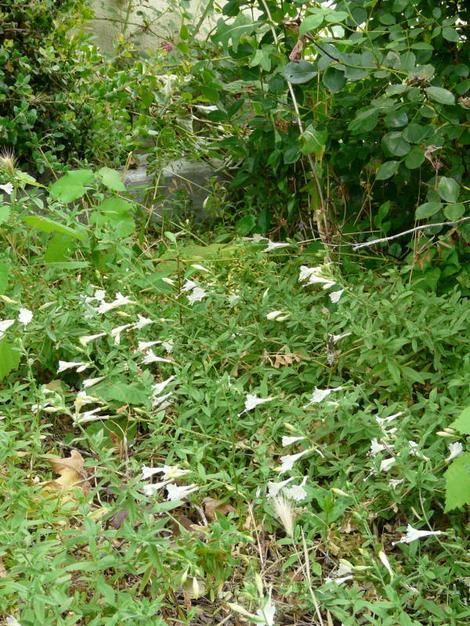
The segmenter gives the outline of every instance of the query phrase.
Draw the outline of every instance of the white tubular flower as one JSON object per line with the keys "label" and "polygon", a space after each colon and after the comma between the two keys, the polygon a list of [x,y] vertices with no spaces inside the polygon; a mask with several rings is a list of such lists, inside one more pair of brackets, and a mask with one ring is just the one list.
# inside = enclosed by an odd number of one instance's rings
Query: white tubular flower
{"label": "white tubular flower", "polygon": [[12,183],[8,183],[4,184],[1,184],[0,186],[0,190],[4,191],[7,194],[11,196],[11,195],[13,192],[14,187],[13,187]]}
{"label": "white tubular flower", "polygon": [[103,420],[111,418],[111,415],[101,415],[98,413],[104,409],[102,407],[98,407],[94,409],[74,416],[74,424],[81,424],[96,421]]}
{"label": "white tubular flower", "polygon": [[384,551],[380,551],[378,554],[379,559],[389,573],[391,579],[393,579],[394,575],[393,571],[392,569],[388,558]]}
{"label": "white tubular flower", "polygon": [[104,332],[103,332],[91,335],[87,335],[79,337],[79,343],[84,347],[91,342],[106,335],[106,333]]}
{"label": "white tubular flower", "polygon": [[344,289],[340,289],[342,290],[335,291],[329,294],[330,301],[334,304],[337,304],[340,300],[344,292]]}
{"label": "white tubular flower", "polygon": [[157,356],[153,351],[154,350],[149,349],[147,353],[145,355],[143,361],[144,364],[149,364],[159,362],[166,363],[170,363],[174,362],[170,359],[165,358]]}
{"label": "white tubular flower", "polygon": [[33,312],[26,308],[21,308],[19,312],[18,319],[19,323],[20,323],[25,327],[32,321],[33,317]]}
{"label": "white tubular flower", "polygon": [[147,484],[142,487],[142,491],[145,495],[150,496],[154,496],[157,491],[166,486],[169,482],[168,480],[165,480],[160,482],[151,484]]}
{"label": "white tubular flower", "polygon": [[100,377],[92,378],[83,380],[82,385],[83,389],[89,388],[97,384],[106,378],[106,376],[102,376]]}
{"label": "white tubular flower", "polygon": [[159,396],[166,387],[174,380],[175,380],[175,375],[171,376],[165,380],[155,384],[152,387],[152,391],[154,396]]}
{"label": "white tubular flower", "polygon": [[275,616],[276,610],[275,606],[272,601],[271,594],[270,593],[263,607],[257,610],[256,617],[256,623],[262,626],[275,626],[274,618]]}
{"label": "white tubular flower", "polygon": [[191,291],[198,287],[198,284],[194,281],[187,279],[183,285],[181,289],[181,293],[183,293]]}
{"label": "white tubular flower", "polygon": [[134,328],[138,330],[139,330],[149,325],[154,323],[154,321],[139,314],[138,315],[138,321],[134,324]]}
{"label": "white tubular flower", "polygon": [[377,438],[375,438],[371,440],[371,442],[370,449],[368,455],[371,456],[375,456],[381,452],[388,449],[392,447],[382,443],[378,442]]}
{"label": "white tubular flower", "polygon": [[416,442],[412,441],[408,441],[409,447],[409,452],[410,456],[415,456],[418,458],[420,458],[425,461],[429,461],[430,459],[426,456],[419,450],[419,446]]}
{"label": "white tubular flower", "polygon": [[132,328],[134,324],[128,323],[123,325],[116,327],[112,329],[110,334],[114,338],[114,342],[117,346],[118,345],[120,344],[121,336],[122,332],[123,332]]}
{"label": "white tubular flower", "polygon": [[297,502],[300,502],[306,499],[307,493],[304,487],[307,480],[307,476],[305,476],[300,485],[295,485],[291,487],[288,487],[283,490],[283,494],[290,500],[293,500]]}
{"label": "white tubular flower", "polygon": [[286,455],[280,457],[281,462],[281,466],[276,470],[281,474],[291,470],[296,462],[301,458],[310,453],[312,450],[308,449],[293,455]]}
{"label": "white tubular flower", "polygon": [[199,271],[208,272],[210,271],[205,267],[199,264],[192,264],[191,267]]}
{"label": "white tubular flower", "polygon": [[403,543],[408,544],[425,537],[442,535],[447,534],[441,531],[431,531],[419,530],[414,528],[409,524],[407,525],[406,534],[398,541],[393,543],[393,545]]}
{"label": "white tubular flower", "polygon": [[288,247],[291,245],[289,243],[277,242],[273,242],[269,240],[267,246],[262,252],[267,253],[273,250]]}
{"label": "white tubular flower", "polygon": [[353,333],[349,332],[347,332],[337,335],[333,334],[329,334],[329,337],[334,344],[335,344],[344,338],[345,338],[351,335]]}
{"label": "white tubular flower", "polygon": [[71,369],[75,369],[79,373],[90,367],[91,363],[77,362],[70,362],[59,360],[58,368],[56,373],[60,373]]}
{"label": "white tubular flower", "polygon": [[2,339],[6,331],[15,323],[15,319],[8,319],[6,320],[0,321],[0,340]]}
{"label": "white tubular flower", "polygon": [[172,339],[168,339],[170,340],[162,341],[162,346],[167,353],[170,354],[173,352],[174,346],[174,342]]}
{"label": "white tubular flower", "polygon": [[163,474],[164,480],[173,480],[180,477],[188,474],[191,470],[185,470],[181,469],[177,466],[163,465],[163,466],[154,468],[146,466],[143,466],[142,469],[141,479],[146,480],[150,478],[156,474]]}
{"label": "white tubular flower", "polygon": [[277,482],[268,481],[267,485],[268,489],[268,497],[275,498],[281,491],[281,490],[294,480],[294,477],[291,477],[283,481]]}
{"label": "white tubular flower", "polygon": [[227,298],[228,303],[230,307],[232,307],[236,305],[240,300],[240,295],[237,293],[233,293],[235,294],[230,294]]}
{"label": "white tubular flower", "polygon": [[319,389],[316,386],[309,402],[305,407],[307,407],[313,404],[320,403],[326,398],[333,392],[342,390],[341,386],[335,388]]}
{"label": "white tubular flower", "polygon": [[380,471],[387,472],[396,461],[396,457],[391,457],[381,461],[380,466]]}
{"label": "white tubular flower", "polygon": [[97,309],[97,313],[103,314],[107,312],[116,308],[135,303],[131,299],[126,296],[123,296],[120,292],[116,292],[115,299],[112,303],[107,303],[103,300]]}
{"label": "white tubular flower", "polygon": [[391,479],[389,482],[390,486],[394,489],[404,482],[404,479]]}
{"label": "white tubular flower", "polygon": [[448,463],[462,454],[464,450],[463,446],[461,442],[455,442],[448,445],[449,452],[449,456],[446,459],[447,464]]}
{"label": "white tubular flower", "polygon": [[185,486],[179,486],[173,483],[169,483],[166,488],[167,490],[167,500],[171,501],[175,501],[182,500],[192,493],[198,489],[197,485],[192,484]]}
{"label": "white tubular flower", "polygon": [[285,447],[289,446],[299,441],[305,440],[307,438],[304,436],[283,436],[282,439],[282,446]]}
{"label": "white tubular flower", "polygon": [[324,290],[331,288],[336,284],[335,281],[325,277],[322,272],[323,268],[319,266],[318,267],[310,268],[306,266],[301,266],[299,276],[299,282],[304,282],[308,281],[307,284],[312,285],[322,285]]}
{"label": "white tubular flower", "polygon": [[332,576],[325,579],[326,583],[333,582],[338,585],[340,585],[352,579],[353,577],[353,569],[351,564],[347,561],[343,559],[340,559],[340,564],[336,571],[332,575]]}
{"label": "white tubular flower", "polygon": [[387,424],[393,421],[397,418],[403,415],[403,411],[401,411],[391,415],[383,418],[377,417],[375,419],[377,423],[381,428],[383,431],[384,429],[386,424]]}
{"label": "white tubular flower", "polygon": [[206,290],[200,287],[195,287],[191,293],[187,296],[188,300],[188,303],[191,305],[195,303],[196,302],[203,300],[207,295],[207,294]]}
{"label": "white tubular flower", "polygon": [[272,400],[272,397],[264,398],[260,398],[253,394],[247,394],[245,401],[245,407],[243,411],[239,413],[239,417],[244,413],[252,410],[258,406],[262,404],[266,403]]}
{"label": "white tubular flower", "polygon": [[152,340],[154,341],[139,341],[138,343],[137,350],[143,352],[147,351],[150,348],[156,345],[161,345],[163,341],[156,340]]}

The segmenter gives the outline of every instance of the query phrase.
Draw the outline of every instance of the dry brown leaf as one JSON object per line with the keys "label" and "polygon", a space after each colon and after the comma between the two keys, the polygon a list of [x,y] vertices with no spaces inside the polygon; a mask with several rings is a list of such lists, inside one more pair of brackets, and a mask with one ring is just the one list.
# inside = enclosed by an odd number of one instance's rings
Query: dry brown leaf
{"label": "dry brown leaf", "polygon": [[7,576],[7,572],[2,559],[0,557],[0,578],[6,578]]}
{"label": "dry brown leaf", "polygon": [[215,521],[217,514],[226,515],[230,512],[236,512],[233,506],[229,504],[213,498],[208,497],[203,500],[204,510],[206,516],[209,521]]}
{"label": "dry brown leaf", "polygon": [[55,473],[59,474],[59,478],[48,482],[48,485],[60,490],[68,490],[75,487],[79,487],[85,494],[88,493],[90,486],[87,480],[86,473],[84,469],[84,460],[81,454],[73,449],[70,456],[63,459],[57,457],[53,457],[49,459],[52,468]]}

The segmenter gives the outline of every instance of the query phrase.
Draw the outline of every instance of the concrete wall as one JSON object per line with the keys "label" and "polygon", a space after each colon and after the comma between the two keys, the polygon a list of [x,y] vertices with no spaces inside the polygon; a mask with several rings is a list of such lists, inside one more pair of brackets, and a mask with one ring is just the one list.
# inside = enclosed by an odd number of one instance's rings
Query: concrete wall
{"label": "concrete wall", "polygon": [[[113,41],[121,33],[127,37],[134,35],[136,45],[142,50],[155,47],[160,42],[170,37],[179,31],[181,24],[181,18],[178,12],[178,5],[187,5],[197,20],[202,13],[209,0],[190,0],[184,3],[177,0],[92,0],[91,2],[96,18],[90,24],[90,30],[96,37],[96,42],[103,51],[111,53],[113,49]],[[147,33],[141,33],[139,26],[143,24],[145,18],[142,13],[152,22]]]}

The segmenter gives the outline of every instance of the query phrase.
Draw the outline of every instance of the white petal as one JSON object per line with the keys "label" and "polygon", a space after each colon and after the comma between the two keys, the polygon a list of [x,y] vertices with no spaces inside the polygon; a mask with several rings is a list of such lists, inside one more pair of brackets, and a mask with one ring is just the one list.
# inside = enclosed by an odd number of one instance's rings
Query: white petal
{"label": "white petal", "polygon": [[294,480],[294,477],[291,477],[283,481],[277,482],[275,482],[269,481],[267,485],[268,489],[268,496],[274,498],[276,497],[285,486]]}
{"label": "white petal", "polygon": [[260,608],[256,614],[257,618],[256,623],[265,626],[275,626],[274,618],[276,610],[275,606],[272,601],[270,594],[261,610]]}
{"label": "white petal", "polygon": [[181,500],[185,498],[190,494],[196,491],[199,488],[193,484],[185,486],[179,486],[173,483],[167,484],[167,499],[170,501]]}
{"label": "white petal", "polygon": [[1,321],[0,322],[0,339],[1,339],[6,331],[7,330],[15,323],[15,319],[9,319]]}
{"label": "white petal", "polygon": [[57,373],[60,373],[67,370],[72,369],[76,369],[77,371],[85,369],[91,365],[81,362],[70,362],[59,360]]}
{"label": "white petal", "polygon": [[154,384],[152,388],[153,394],[155,396],[159,396],[162,392],[167,386],[169,384],[175,379],[175,375],[171,376],[165,380],[158,383]]}
{"label": "white petal", "polygon": [[338,303],[341,298],[342,294],[344,293],[344,289],[342,289],[338,291],[335,291],[329,294],[330,301],[335,304]]}
{"label": "white petal", "polygon": [[307,492],[302,485],[296,485],[291,487],[285,488],[282,493],[289,499],[294,501],[299,502],[303,501],[307,496]]}
{"label": "white petal", "polygon": [[13,187],[12,183],[8,183],[0,185],[0,190],[2,190],[9,195],[11,195],[13,192],[14,187]]}
{"label": "white petal", "polygon": [[446,534],[441,531],[431,531],[419,530],[414,528],[408,524],[405,535],[398,541],[393,543],[393,545],[401,543],[405,543],[408,544],[419,539],[424,538],[430,536],[436,536]]}
{"label": "white petal", "polygon": [[283,436],[282,439],[282,447],[286,447],[295,443],[299,441],[305,440],[307,438],[304,436]]}
{"label": "white petal", "polygon": [[145,495],[150,496],[154,495],[157,491],[167,485],[169,481],[164,481],[145,485],[142,487],[142,491]]}
{"label": "white petal", "polygon": [[143,361],[144,364],[149,364],[157,362],[170,363],[174,362],[170,359],[164,358],[158,356],[150,349],[145,355]]}
{"label": "white petal", "polygon": [[380,471],[382,471],[387,472],[396,461],[396,457],[391,457],[381,461],[380,467]]}
{"label": "white petal", "polygon": [[192,305],[196,302],[200,301],[206,297],[207,295],[207,291],[200,287],[195,287],[192,292],[188,295],[188,303]]}
{"label": "white petal", "polygon": [[342,387],[331,388],[327,389],[319,389],[316,387],[311,397],[310,401],[306,406],[313,404],[320,403],[333,392],[338,391],[342,389]]}
{"label": "white petal", "polygon": [[291,245],[287,243],[277,242],[268,241],[267,247],[262,251],[266,253],[271,251],[277,249],[288,247]]}
{"label": "white petal", "polygon": [[446,462],[449,462],[462,454],[464,450],[463,446],[461,442],[455,442],[448,445],[449,452],[449,456],[446,458]]}
{"label": "white petal", "polygon": [[135,329],[141,329],[149,325],[155,323],[150,319],[138,314],[138,321],[134,326]]}
{"label": "white petal", "polygon": [[93,335],[87,335],[79,337],[79,343],[84,346],[85,346],[89,343],[97,339],[106,335],[106,333],[105,332],[101,332]]}
{"label": "white petal", "polygon": [[263,404],[272,400],[272,397],[264,398],[260,398],[253,394],[247,394],[245,401],[245,407],[244,411],[239,414],[240,416],[243,412],[247,412],[253,409],[259,405]]}
{"label": "white petal", "polygon": [[312,451],[309,449],[293,455],[287,455],[279,457],[281,461],[281,465],[277,471],[281,474],[291,470],[296,462],[301,458],[306,455]]}
{"label": "white petal", "polygon": [[387,570],[390,576],[390,578],[393,578],[394,574],[387,556],[384,551],[380,551],[378,555],[379,558],[382,563]]}
{"label": "white petal", "polygon": [[26,308],[21,308],[19,312],[18,319],[18,320],[22,325],[26,327],[32,320],[33,318],[33,312]]}
{"label": "white petal", "polygon": [[84,389],[91,387],[97,384],[106,378],[106,376],[102,376],[100,377],[92,378],[83,380],[82,385]]}

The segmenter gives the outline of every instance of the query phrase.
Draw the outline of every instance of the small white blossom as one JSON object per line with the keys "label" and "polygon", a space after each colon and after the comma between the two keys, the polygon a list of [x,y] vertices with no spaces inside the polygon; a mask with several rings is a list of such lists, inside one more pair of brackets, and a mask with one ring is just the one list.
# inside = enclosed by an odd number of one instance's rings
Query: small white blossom
{"label": "small white blossom", "polygon": [[168,407],[170,403],[169,404],[168,400],[173,394],[172,390],[166,394],[162,395],[164,396],[153,397],[152,402],[152,406],[154,409],[157,408],[160,410],[162,410]]}
{"label": "small white blossom", "polygon": [[107,303],[103,300],[97,309],[98,314],[103,314],[107,312],[116,308],[134,303],[129,297],[123,296],[120,292],[116,292],[115,299],[112,303]]}
{"label": "small white blossom", "polygon": [[419,450],[419,446],[416,442],[412,441],[408,441],[409,447],[409,452],[410,456],[415,456],[425,461],[429,461],[430,459],[426,456]]}
{"label": "small white blossom", "polygon": [[168,485],[169,481],[165,480],[160,482],[156,483],[147,484],[142,487],[142,491],[145,495],[149,496],[153,496],[156,492],[165,486]]}
{"label": "small white blossom", "polygon": [[304,436],[283,436],[282,439],[282,447],[286,447],[295,443],[299,441],[305,440],[307,438]]}
{"label": "small white blossom", "polygon": [[267,247],[262,251],[266,253],[269,252],[273,250],[288,247],[291,245],[288,243],[276,242],[268,241]]}
{"label": "small white blossom", "polygon": [[182,294],[183,293],[194,290],[198,285],[196,282],[189,279],[187,279],[183,285],[181,289]]}
{"label": "small white blossom", "polygon": [[190,470],[180,469],[178,466],[164,465],[163,466],[154,468],[145,466],[142,467],[141,479],[146,480],[150,478],[156,474],[163,474],[163,480],[173,480],[180,477],[190,473]]}
{"label": "small white blossom", "polygon": [[121,325],[112,329],[110,334],[114,338],[114,342],[116,345],[120,345],[121,337],[122,332],[123,332],[132,328],[134,324],[128,323],[127,324]]}
{"label": "small white blossom", "polygon": [[376,439],[378,438],[375,438],[371,440],[371,444],[369,452],[369,456],[375,456],[381,452],[390,448],[391,446],[381,443]]}
{"label": "small white blossom", "polygon": [[388,572],[390,576],[391,580],[393,578],[394,574],[392,569],[388,558],[384,551],[379,551],[378,556],[380,560]]}
{"label": "small white blossom", "polygon": [[90,422],[108,419],[112,416],[108,415],[101,415],[98,413],[104,409],[101,407],[96,408],[74,416],[74,423],[77,424],[89,423]]}
{"label": "small white blossom", "polygon": [[336,571],[332,575],[331,577],[327,577],[325,580],[326,583],[334,582],[335,584],[340,585],[352,579],[353,577],[352,565],[347,561],[341,558],[340,564]]}
{"label": "small white blossom", "polygon": [[185,486],[179,486],[175,484],[171,483],[166,486],[167,492],[167,500],[172,501],[181,500],[185,498],[190,494],[196,491],[199,488],[193,484]]}
{"label": "small white blossom", "polygon": [[33,317],[33,312],[26,308],[21,308],[19,312],[18,319],[19,322],[25,327],[32,321]]}
{"label": "small white blossom", "polygon": [[90,335],[86,335],[79,337],[79,343],[84,347],[89,343],[93,341],[106,335],[107,334],[105,332],[97,333],[97,334]]}
{"label": "small white blossom", "polygon": [[149,364],[157,362],[170,363],[172,363],[171,359],[169,359],[157,356],[153,351],[154,350],[149,349],[147,353],[145,355],[143,361],[144,364]]}
{"label": "small white blossom", "polygon": [[0,189],[9,195],[11,195],[13,192],[14,187],[13,187],[12,183],[5,183],[7,184],[2,184],[0,185]]}
{"label": "small white blossom", "polygon": [[335,344],[344,338],[351,335],[353,333],[349,332],[347,332],[337,335],[333,334],[329,334],[329,337],[334,344]]}
{"label": "small white blossom", "polygon": [[239,416],[246,412],[251,411],[259,405],[266,403],[272,400],[274,398],[270,397],[264,398],[260,398],[253,394],[247,394],[245,401],[245,406],[244,410],[239,415]]}
{"label": "small white blossom", "polygon": [[377,417],[375,419],[377,423],[381,428],[383,430],[386,424],[389,423],[404,414],[403,413],[402,411],[401,411],[391,415],[383,418]]}
{"label": "small white blossom", "polygon": [[150,348],[156,345],[160,345],[163,343],[162,342],[158,340],[155,340],[151,341],[139,341],[138,344],[137,350],[143,352],[147,351]]}
{"label": "small white blossom", "polygon": [[167,284],[171,285],[169,286],[173,286],[175,285],[175,281],[172,279],[168,277],[162,277],[161,280]]}
{"label": "small white blossom", "polygon": [[283,490],[283,494],[290,500],[295,500],[293,501],[299,502],[303,501],[307,497],[307,493],[304,487],[308,478],[305,476],[300,485],[296,485],[288,487]]}
{"label": "small white blossom", "polygon": [[396,457],[391,457],[381,461],[380,466],[380,471],[382,471],[387,472],[396,461]]}
{"label": "small white blossom", "polygon": [[170,340],[162,341],[162,344],[161,344],[164,350],[169,354],[173,352],[174,347],[174,343],[173,339],[168,339]]}
{"label": "small white blossom", "polygon": [[398,541],[393,543],[393,545],[403,543],[408,544],[417,540],[430,536],[436,536],[446,534],[441,531],[431,531],[419,530],[414,528],[409,524],[407,525],[406,534]]}
{"label": "small white blossom", "polygon": [[82,385],[84,389],[89,388],[97,384],[106,378],[105,376],[101,376],[101,377],[92,378],[83,380]]}
{"label": "small white blossom", "polygon": [[330,301],[335,304],[337,304],[341,298],[342,294],[344,293],[344,289],[340,289],[342,290],[335,291],[329,294]]}
{"label": "small white blossom", "polygon": [[301,458],[312,451],[308,449],[293,455],[286,455],[280,457],[281,465],[277,471],[281,474],[291,470],[296,462]]}
{"label": "small white blossom", "polygon": [[165,380],[158,383],[154,384],[152,388],[153,394],[155,396],[159,396],[166,387],[169,384],[175,379],[175,375],[171,376]]}
{"label": "small white blossom", "polygon": [[461,442],[455,442],[448,445],[449,452],[449,456],[446,459],[447,464],[448,463],[462,454],[464,450],[463,446]]}
{"label": "small white blossom", "polygon": [[272,601],[271,594],[270,594],[262,608],[257,610],[256,617],[256,623],[262,626],[275,626],[274,618],[276,610],[275,606]]}
{"label": "small white blossom", "polygon": [[138,321],[134,324],[134,328],[138,330],[139,330],[149,325],[154,323],[154,321],[139,314],[138,315]]}
{"label": "small white blossom", "polygon": [[238,303],[240,299],[240,295],[237,293],[233,293],[235,294],[230,294],[227,298],[228,303],[230,307],[233,307],[234,306]]}
{"label": "small white blossom", "polygon": [[283,312],[283,311],[276,310],[271,312],[266,315],[266,319],[267,319],[271,321],[276,321],[280,322],[284,321],[288,318],[290,314],[288,313]]}
{"label": "small white blossom", "polygon": [[318,284],[323,285],[323,289],[328,289],[332,287],[336,284],[333,280],[327,278],[322,274],[323,268],[320,266],[312,268],[305,266],[301,266],[299,276],[299,282],[303,282],[308,281],[307,284],[312,285]]}
{"label": "small white blossom", "polygon": [[322,389],[318,389],[316,386],[309,402],[306,406],[313,404],[320,403],[333,392],[339,391],[343,388],[341,387]]}
{"label": "small white blossom", "polygon": [[199,271],[208,272],[210,271],[205,267],[199,264],[192,264],[191,267]]}
{"label": "small white blossom", "polygon": [[57,373],[60,373],[67,370],[71,369],[75,369],[79,373],[90,367],[91,363],[77,362],[70,362],[59,360],[58,368]]}
{"label": "small white blossom", "polygon": [[195,287],[191,293],[187,296],[188,300],[188,303],[192,305],[196,302],[203,300],[207,295],[207,294],[206,290],[200,287]]}
{"label": "small white blossom", "polygon": [[294,480],[294,476],[289,478],[283,481],[277,482],[268,481],[267,488],[268,486],[268,496],[273,498],[277,496],[284,487]]}
{"label": "small white blossom", "polygon": [[15,319],[8,319],[6,320],[0,321],[0,340],[2,339],[6,331],[15,323]]}
{"label": "small white blossom", "polygon": [[404,482],[404,479],[391,479],[389,482],[390,486],[394,489],[398,486]]}

